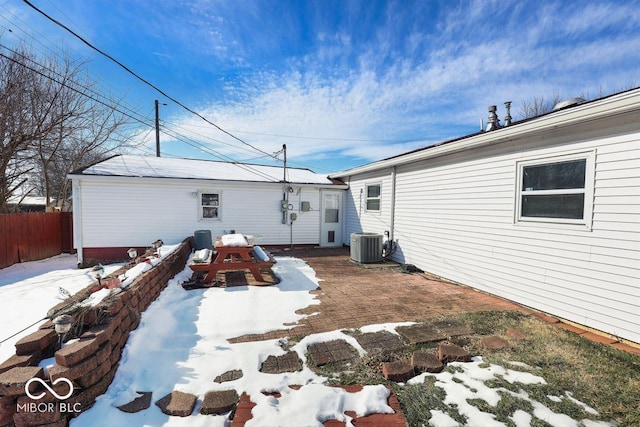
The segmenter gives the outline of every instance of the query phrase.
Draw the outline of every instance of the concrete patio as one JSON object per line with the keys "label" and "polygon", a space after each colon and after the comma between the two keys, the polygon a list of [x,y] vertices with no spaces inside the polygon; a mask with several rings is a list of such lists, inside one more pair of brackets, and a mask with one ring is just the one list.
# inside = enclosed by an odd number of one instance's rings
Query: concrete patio
{"label": "concrete patio", "polygon": [[413,321],[423,321],[463,312],[502,310],[516,310],[527,313],[532,311],[514,303],[423,273],[404,274],[399,265],[391,262],[376,264],[358,264],[351,261],[348,248],[295,248],[291,250],[271,251],[276,256],[290,256],[301,258],[311,266],[320,280],[320,289],[313,292],[321,303],[307,307],[302,313],[312,315],[291,326],[289,330],[284,329],[263,334],[238,337],[234,342],[241,342],[300,336],[346,328],[358,328],[366,325]]}
{"label": "concrete patio", "polygon": [[[358,328],[367,325],[400,322],[433,320],[441,317],[465,312],[511,310],[534,316],[555,326],[577,334],[586,339],[602,343],[633,354],[640,354],[640,348],[577,325],[565,323],[554,317],[528,308],[507,300],[425,273],[405,273],[399,264],[391,262],[375,264],[358,264],[350,260],[349,248],[297,248],[291,250],[271,250],[274,256],[290,256],[302,259],[312,267],[320,281],[318,290],[311,292],[317,295],[320,304],[310,306],[300,312],[304,314],[314,314],[285,329],[270,332],[266,334],[248,335],[236,338],[231,342],[244,342],[287,337],[301,337],[311,334],[349,328]],[[237,283],[247,285],[253,280],[249,273]]]}

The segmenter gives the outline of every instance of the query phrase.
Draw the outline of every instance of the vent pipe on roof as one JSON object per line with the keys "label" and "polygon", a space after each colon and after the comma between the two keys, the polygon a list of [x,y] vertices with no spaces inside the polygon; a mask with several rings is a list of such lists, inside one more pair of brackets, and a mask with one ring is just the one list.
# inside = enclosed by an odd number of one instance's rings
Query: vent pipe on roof
{"label": "vent pipe on roof", "polygon": [[[497,105],[492,105],[488,107],[489,116],[486,129],[483,129],[486,131],[491,131],[512,125],[512,117],[510,113],[511,105],[511,101],[504,102],[506,111],[505,122],[504,126],[501,125],[497,113]],[[482,122],[481,119],[481,130],[483,130]]]}
{"label": "vent pipe on roof", "polygon": [[506,111],[505,122],[504,126],[506,127],[511,125],[512,116],[510,115],[511,101],[506,101],[504,103]]}
{"label": "vent pipe on roof", "polygon": [[496,112],[497,110],[497,106],[493,105],[488,107],[489,114],[487,126],[486,131],[491,131],[497,129],[499,129],[501,126],[499,122],[499,119]]}

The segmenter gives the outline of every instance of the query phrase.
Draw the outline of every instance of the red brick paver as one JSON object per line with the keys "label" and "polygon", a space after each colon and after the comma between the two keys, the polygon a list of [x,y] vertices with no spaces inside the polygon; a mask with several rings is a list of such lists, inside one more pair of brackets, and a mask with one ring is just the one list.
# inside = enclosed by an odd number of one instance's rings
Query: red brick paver
{"label": "red brick paver", "polygon": [[[533,310],[504,299],[424,273],[403,274],[399,268],[383,268],[378,265],[360,265],[351,261],[348,248],[302,248],[289,251],[271,251],[276,256],[293,256],[305,260],[314,270],[320,281],[320,289],[313,292],[321,303],[299,311],[304,314],[317,313],[286,329],[272,331],[266,334],[247,335],[230,341],[239,342],[281,338],[287,336],[300,336],[348,328],[358,328],[366,325],[410,321],[427,321],[449,315],[467,312],[501,310],[516,310],[535,317],[555,326],[580,334],[584,338],[610,345],[616,348],[636,354],[640,353],[640,348],[619,342],[614,338],[590,332],[585,328],[573,328],[556,317]],[[519,332],[515,338],[516,339],[524,338]]]}
{"label": "red brick paver", "polygon": [[321,303],[303,309],[300,313],[319,313],[303,319],[290,330],[273,331],[267,334],[247,335],[232,341],[237,342],[279,338],[286,336],[299,336],[348,328],[357,328],[372,324],[414,321],[423,321],[457,313],[493,310],[524,310],[521,306],[506,300],[493,296],[425,274],[410,274],[402,273],[399,268],[393,268],[391,263],[385,268],[359,265],[351,261],[348,249],[317,249],[297,249],[279,253],[272,251],[276,256],[293,256],[302,259],[312,267],[320,281],[319,290],[313,291]]}

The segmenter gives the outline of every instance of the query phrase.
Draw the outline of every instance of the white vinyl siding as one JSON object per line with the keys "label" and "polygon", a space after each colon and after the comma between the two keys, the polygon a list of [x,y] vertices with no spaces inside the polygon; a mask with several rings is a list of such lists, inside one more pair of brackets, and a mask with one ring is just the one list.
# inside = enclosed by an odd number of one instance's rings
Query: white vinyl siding
{"label": "white vinyl siding", "polygon": [[[343,239],[344,244],[350,244],[350,233],[366,231],[381,234],[391,229],[391,179],[390,170],[369,174],[364,174],[349,182],[350,189],[345,196],[345,221]],[[367,211],[367,185],[374,183],[380,186],[380,209],[376,211]]]}
{"label": "white vinyl siding", "polygon": [[[640,159],[640,136],[637,132],[610,137],[594,137],[592,132],[568,141],[565,135],[557,140],[534,138],[489,146],[397,167],[395,198],[395,238],[400,246],[395,258],[398,262],[410,263],[432,273],[602,331],[640,343]],[[592,189],[585,199],[591,199],[592,207],[588,214],[591,228],[561,222],[517,221],[518,164],[534,159],[571,157],[587,152],[593,157]],[[361,231],[380,232],[378,227],[362,220]],[[350,176],[351,183],[359,184],[373,173]],[[352,219],[348,233],[357,230]],[[388,204],[388,196],[383,194],[382,205]],[[357,195],[359,190],[355,185],[349,192]],[[353,211],[347,217],[355,218]]]}
{"label": "white vinyl siding", "polygon": [[[137,246],[145,246],[158,239],[162,239],[166,244],[177,243],[190,236],[197,230],[210,229],[214,237],[233,230],[244,234],[257,236],[256,244],[289,244],[291,234],[295,244],[319,244],[319,220],[320,198],[318,188],[299,188],[294,185],[295,191],[289,195],[289,203],[293,205],[297,218],[293,225],[293,230],[287,225],[282,224],[282,213],[279,207],[283,192],[281,184],[217,184],[213,188],[205,181],[191,182],[187,180],[159,179],[147,178],[87,177],[81,179],[81,220],[75,226],[82,227],[82,242],[76,242],[76,246],[91,248]],[[205,192],[214,190],[222,196],[219,221],[201,220],[199,212],[201,208],[199,198],[201,190]],[[311,211],[300,212],[300,201],[310,201]]]}

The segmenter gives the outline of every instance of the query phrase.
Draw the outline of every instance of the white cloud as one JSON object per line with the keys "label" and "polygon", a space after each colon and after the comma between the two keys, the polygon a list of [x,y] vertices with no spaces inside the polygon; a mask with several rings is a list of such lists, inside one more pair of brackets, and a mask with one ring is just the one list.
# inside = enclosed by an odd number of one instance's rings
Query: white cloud
{"label": "white cloud", "polygon": [[[498,104],[500,110],[504,101],[513,100],[512,116],[516,114],[520,103],[535,96],[551,97],[555,92],[568,97],[584,92],[597,92],[600,87],[619,89],[616,84],[628,85],[634,71],[620,69],[621,64],[637,64],[640,57],[640,36],[626,32],[596,38],[584,33],[586,28],[596,31],[617,26],[637,27],[637,12],[625,23],[626,9],[592,2],[581,8],[569,8],[563,3],[530,4],[477,1],[457,3],[436,19],[439,29],[402,24],[412,10],[401,10],[403,16],[394,15],[391,7],[386,10],[386,20],[367,43],[344,28],[330,29],[321,28],[314,32],[314,49],[299,56],[293,55],[285,58],[287,69],[266,66],[253,68],[249,74],[227,82],[223,98],[201,109],[203,114],[244,139],[266,151],[276,151],[286,142],[291,159],[311,160],[333,156],[343,156],[370,161],[476,131],[480,118],[487,119],[486,105]],[[203,122],[189,118],[181,122],[180,126],[210,133],[214,137],[238,145],[218,132],[201,128]],[[248,52],[245,39],[238,48],[239,57]],[[229,153],[226,146],[216,148]],[[285,138],[272,135],[282,135],[299,138]]]}

